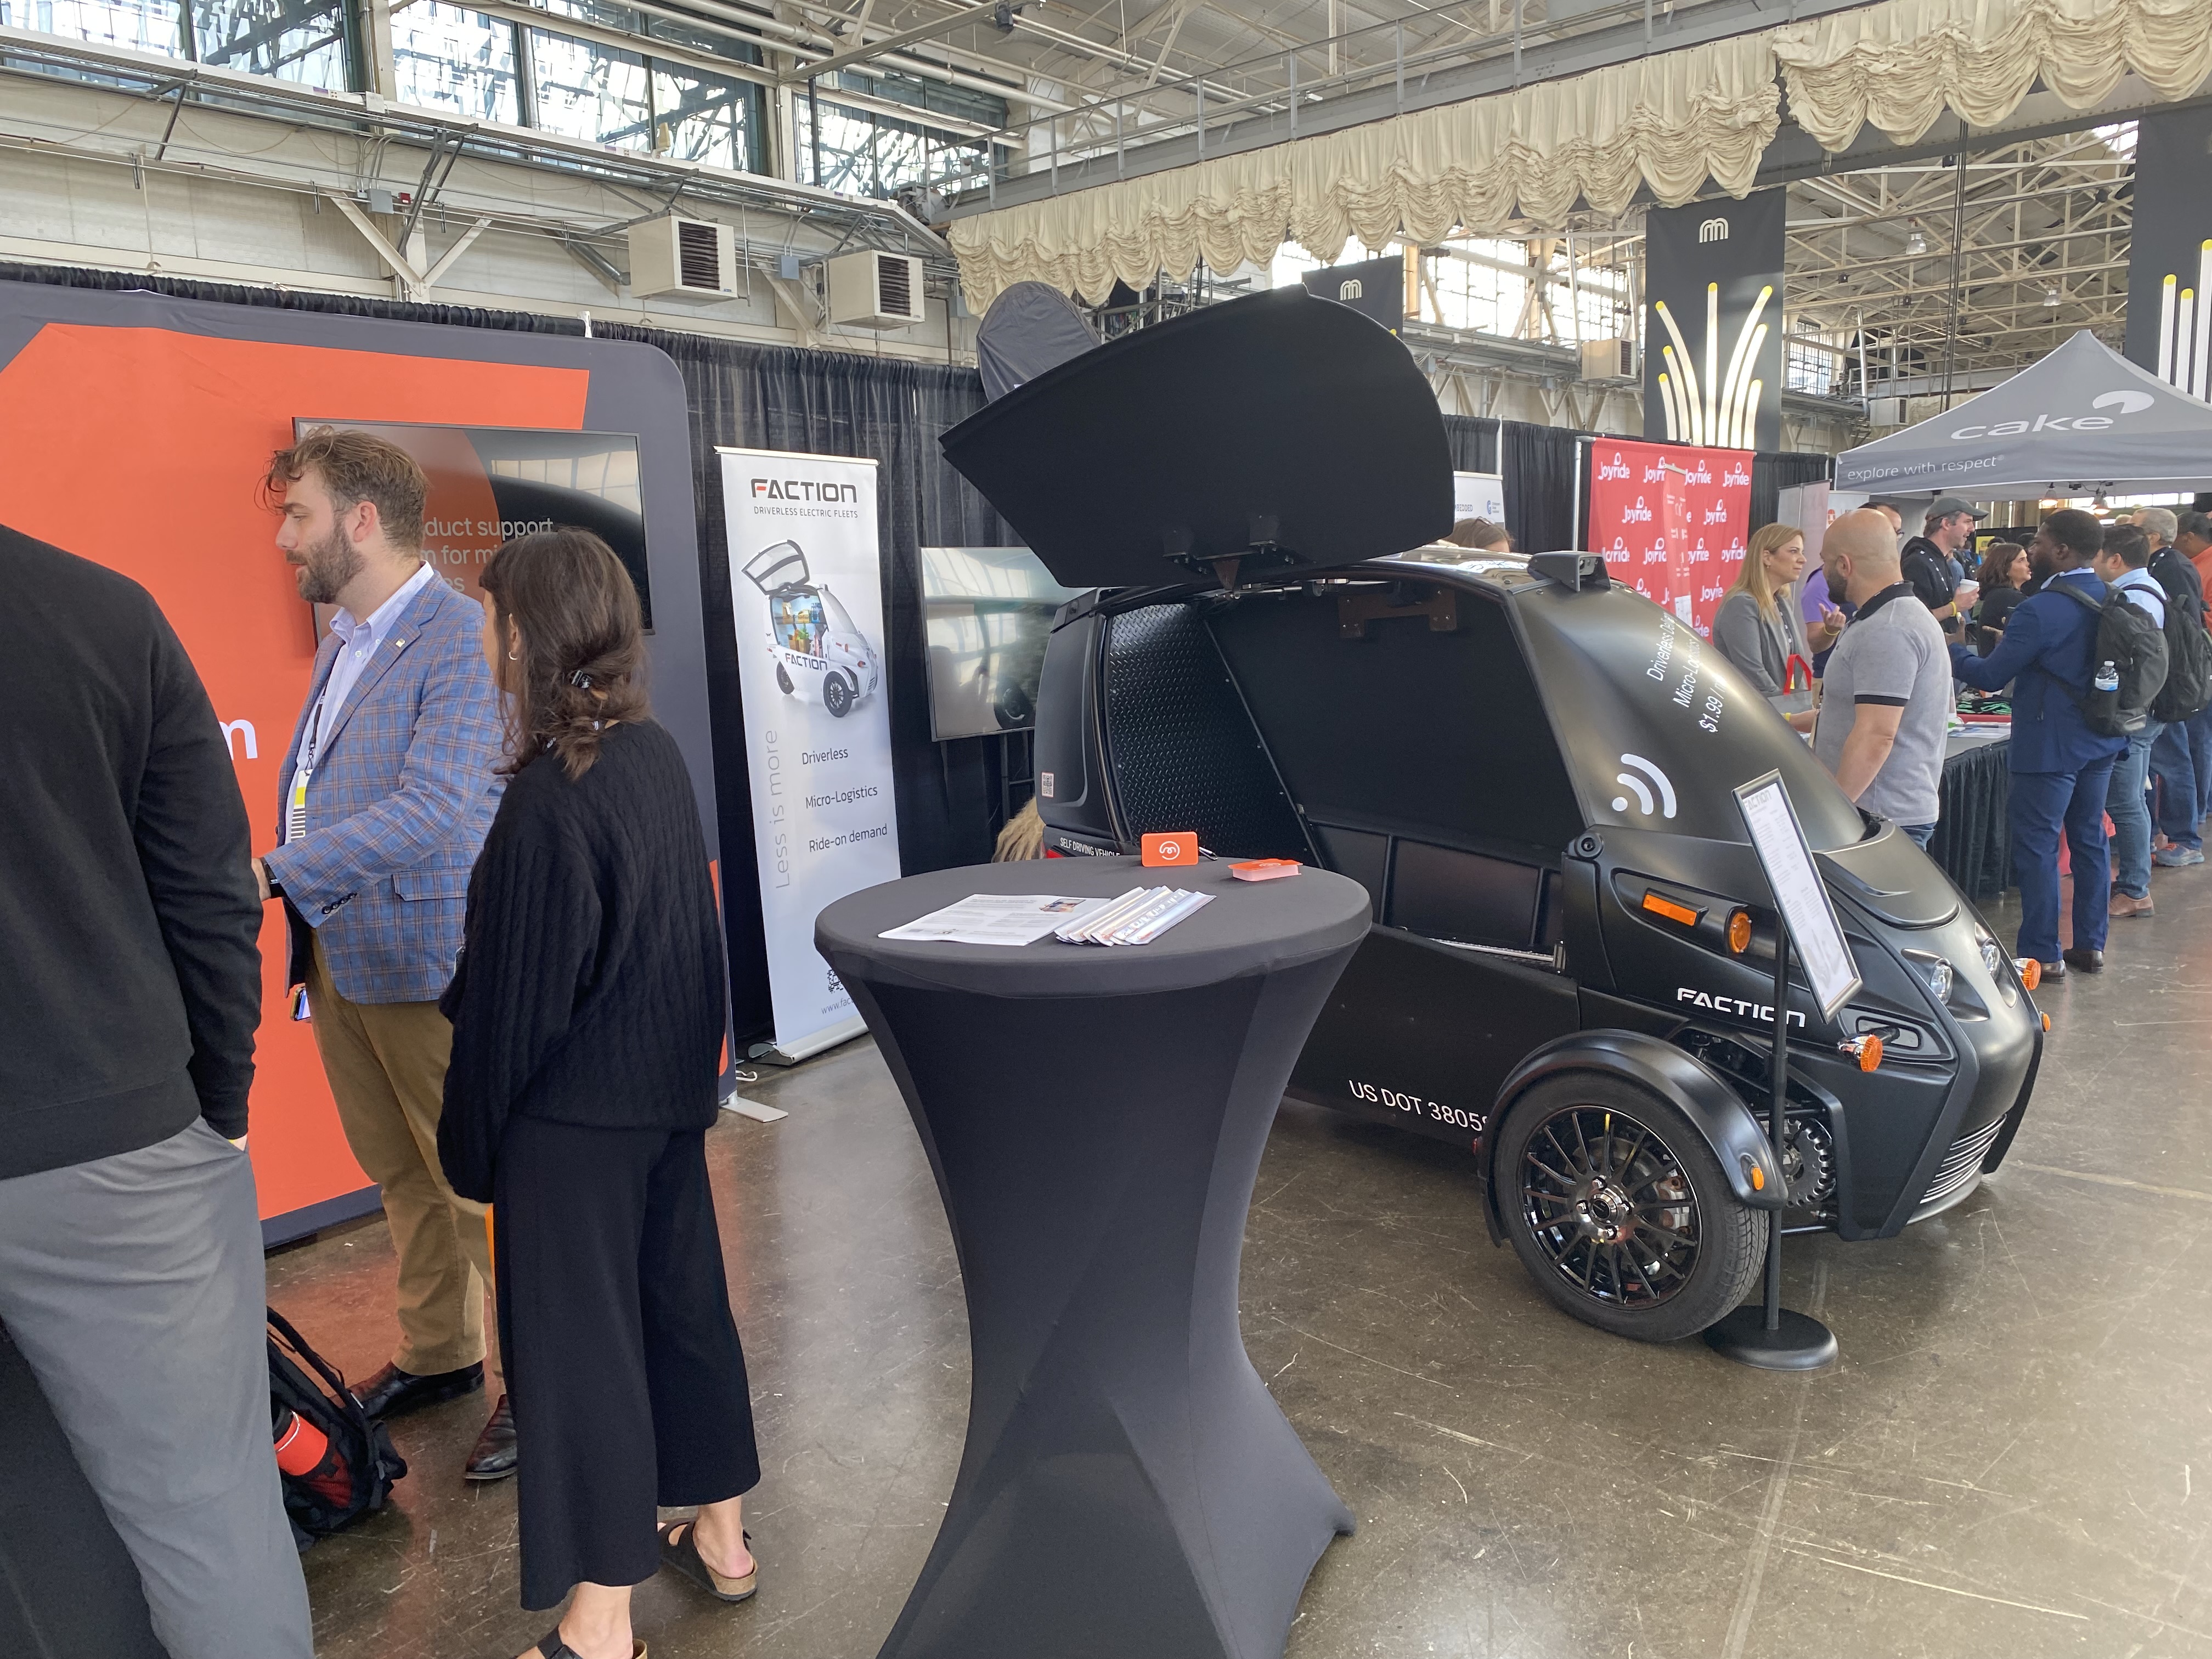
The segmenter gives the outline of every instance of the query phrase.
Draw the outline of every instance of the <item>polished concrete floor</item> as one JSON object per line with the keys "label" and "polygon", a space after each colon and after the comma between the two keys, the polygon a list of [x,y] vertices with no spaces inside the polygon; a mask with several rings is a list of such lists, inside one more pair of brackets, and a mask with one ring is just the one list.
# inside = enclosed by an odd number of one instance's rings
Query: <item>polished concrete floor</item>
{"label": "polished concrete floor", "polygon": [[[1322,1559],[1290,1638],[1291,1659],[1433,1655],[1540,1659],[2212,1655],[2212,868],[2158,872],[2156,918],[2117,925],[2109,970],[2046,994],[2054,1026],[2034,1109],[2001,1176],[1951,1213],[1880,1245],[1792,1239],[1786,1297],[1834,1325],[1843,1358],[1824,1373],[1782,1376],[1733,1368],[1696,1342],[1656,1349],[1607,1338],[1553,1313],[1482,1230],[1471,1170],[1452,1150],[1289,1104],[1274,1128],[1247,1239],[1242,1309],[1250,1355],[1361,1524]],[[710,1139],[735,1306],[751,1363],[766,1478],[748,1507],[763,1575],[756,1602],[728,1610],[666,1575],[640,1590],[636,1623],[656,1659],[869,1659],[924,1559],[954,1475],[964,1423],[967,1360],[959,1275],[928,1170],[885,1070],[865,1041],[746,1089],[790,1115],[771,1125],[728,1116]],[[487,1406],[470,1399],[400,1420],[393,1433],[414,1467],[389,1510],[306,1558],[324,1659],[507,1659],[553,1622],[518,1608],[513,1489],[468,1489],[458,1472]],[[272,1299],[356,1376],[389,1357],[392,1255],[381,1222],[364,1223],[271,1258]]]}

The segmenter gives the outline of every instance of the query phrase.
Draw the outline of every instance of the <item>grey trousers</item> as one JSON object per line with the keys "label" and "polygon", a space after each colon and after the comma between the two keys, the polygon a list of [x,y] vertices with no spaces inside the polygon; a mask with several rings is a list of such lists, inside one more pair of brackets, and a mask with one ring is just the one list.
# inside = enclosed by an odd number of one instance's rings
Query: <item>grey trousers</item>
{"label": "grey trousers", "polygon": [[313,1646],[304,1581],[283,1504],[271,1444],[264,1312],[264,1274],[250,1162],[203,1121],[152,1147],[0,1182],[0,1320],[33,1370],[82,1468],[140,1571],[154,1630],[173,1659],[312,1659]]}

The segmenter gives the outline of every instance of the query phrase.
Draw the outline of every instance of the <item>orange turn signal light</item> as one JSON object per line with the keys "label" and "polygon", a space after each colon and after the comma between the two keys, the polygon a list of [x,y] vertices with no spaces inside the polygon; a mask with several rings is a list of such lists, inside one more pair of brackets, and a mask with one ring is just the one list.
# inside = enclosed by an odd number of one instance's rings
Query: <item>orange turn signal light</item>
{"label": "orange turn signal light", "polygon": [[1730,914],[1727,924],[1728,942],[1732,951],[1740,955],[1747,951],[1752,940],[1752,921],[1748,911],[1739,908]]}
{"label": "orange turn signal light", "polygon": [[1864,1038],[1857,1058],[1859,1067],[1863,1073],[1871,1073],[1878,1068],[1883,1058],[1884,1046],[1881,1037],[1877,1035],[1869,1035]]}
{"label": "orange turn signal light", "polygon": [[2051,1018],[2049,1013],[2045,1012],[2041,1015],[2042,1030],[2047,1033],[2051,1029]]}
{"label": "orange turn signal light", "polygon": [[1755,1192],[1763,1191],[1765,1184],[1764,1172],[1757,1164],[1752,1164],[1749,1172],[1750,1183]]}
{"label": "orange turn signal light", "polygon": [[1695,926],[1702,915],[1701,911],[1668,898],[1655,891],[1647,890],[1641,903],[1644,909],[1685,926]]}
{"label": "orange turn signal light", "polygon": [[2016,963],[2020,978],[2025,988],[2032,992],[2038,988],[2041,977],[2040,963],[2032,957]]}

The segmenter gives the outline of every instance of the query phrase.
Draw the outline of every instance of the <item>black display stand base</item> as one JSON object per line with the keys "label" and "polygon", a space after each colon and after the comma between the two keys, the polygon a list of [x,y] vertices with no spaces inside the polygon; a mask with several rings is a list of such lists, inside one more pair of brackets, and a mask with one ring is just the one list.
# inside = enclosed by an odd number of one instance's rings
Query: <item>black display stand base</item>
{"label": "black display stand base", "polygon": [[1702,1333],[1707,1344],[1726,1358],[1753,1367],[1778,1370],[1809,1370],[1824,1367],[1837,1359],[1838,1349],[1835,1335],[1825,1324],[1808,1316],[1785,1309],[1778,1310],[1778,1328],[1768,1330],[1766,1310],[1759,1304],[1745,1304]]}

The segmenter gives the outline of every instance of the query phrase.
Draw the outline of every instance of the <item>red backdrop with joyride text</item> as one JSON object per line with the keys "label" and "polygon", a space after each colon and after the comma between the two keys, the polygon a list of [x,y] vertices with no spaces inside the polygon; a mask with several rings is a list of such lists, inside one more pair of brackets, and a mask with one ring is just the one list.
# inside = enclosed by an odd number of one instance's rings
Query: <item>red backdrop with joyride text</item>
{"label": "red backdrop with joyride text", "polygon": [[1670,610],[1708,638],[1719,600],[1740,571],[1750,530],[1752,452],[1599,439],[1592,442],[1588,550],[1604,555],[1611,576]]}

